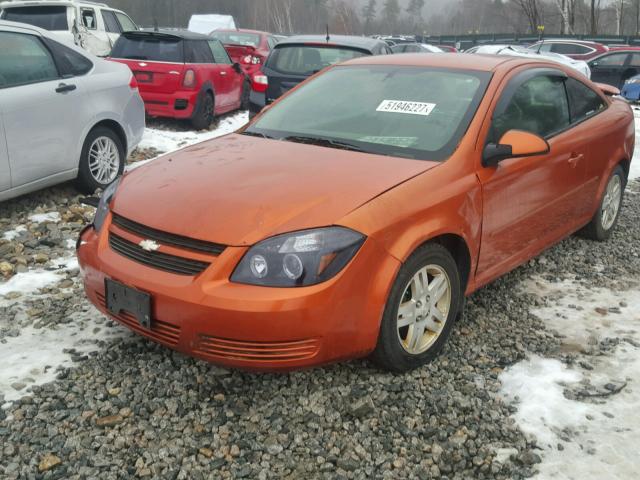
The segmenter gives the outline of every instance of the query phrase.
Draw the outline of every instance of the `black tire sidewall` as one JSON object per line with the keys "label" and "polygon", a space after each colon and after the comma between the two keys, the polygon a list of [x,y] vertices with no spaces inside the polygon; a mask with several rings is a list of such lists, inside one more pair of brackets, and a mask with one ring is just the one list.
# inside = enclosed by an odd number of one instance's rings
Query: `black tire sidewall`
{"label": "black tire sidewall", "polygon": [[243,110],[248,110],[250,105],[250,98],[251,84],[248,78],[244,80],[242,92],[241,94],[241,98],[240,109]]}
{"label": "black tire sidewall", "polygon": [[[192,126],[198,130],[208,129],[213,122],[215,118],[215,100],[213,96],[210,92],[205,92],[200,101],[198,105],[195,113],[191,120]],[[210,119],[206,117],[206,105],[210,100],[213,114]]]}
{"label": "black tire sidewall", "polygon": [[89,151],[91,146],[96,139],[100,137],[107,137],[114,141],[118,151],[120,161],[119,162],[118,174],[116,179],[123,174],[126,161],[126,153],[120,137],[110,128],[101,126],[91,130],[87,136],[83,145],[79,166],[79,171],[76,183],[78,189],[84,193],[88,194],[92,194],[98,189],[105,189],[111,182],[107,184],[103,184],[97,181],[90,172],[89,165]]}
{"label": "black tire sidewall", "polygon": [[[372,360],[378,365],[387,370],[400,373],[417,368],[433,360],[442,349],[450,334],[463,301],[460,282],[460,275],[455,261],[447,249],[438,244],[428,244],[415,251],[403,265],[397,275],[389,295],[382,318],[377,346],[372,355]],[[398,337],[397,328],[397,311],[406,286],[418,270],[423,267],[432,264],[437,265],[444,269],[450,279],[452,292],[451,307],[442,331],[432,346],[426,351],[418,355],[409,354],[402,346]]]}

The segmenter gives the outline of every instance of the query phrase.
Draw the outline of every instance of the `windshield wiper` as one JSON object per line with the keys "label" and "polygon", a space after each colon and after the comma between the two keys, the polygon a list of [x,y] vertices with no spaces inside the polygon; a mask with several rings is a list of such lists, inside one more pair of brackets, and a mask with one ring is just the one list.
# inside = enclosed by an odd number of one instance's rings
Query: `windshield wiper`
{"label": "windshield wiper", "polygon": [[340,141],[323,138],[307,136],[299,136],[296,135],[284,137],[280,140],[314,145],[323,146],[346,150],[361,152],[367,152],[363,148],[349,143]]}
{"label": "windshield wiper", "polygon": [[267,139],[271,139],[274,137],[271,137],[263,133],[251,131],[245,131],[240,134],[245,135],[259,137]]}

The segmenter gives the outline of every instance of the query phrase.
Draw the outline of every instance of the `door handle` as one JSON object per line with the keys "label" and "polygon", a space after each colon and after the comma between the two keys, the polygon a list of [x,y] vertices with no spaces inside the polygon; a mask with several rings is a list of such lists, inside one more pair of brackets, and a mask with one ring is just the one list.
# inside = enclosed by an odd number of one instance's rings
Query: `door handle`
{"label": "door handle", "polygon": [[572,154],[568,161],[572,168],[575,168],[580,161],[584,158],[584,154]]}
{"label": "door handle", "polygon": [[68,84],[60,83],[56,89],[55,91],[58,93],[63,93],[73,91],[77,89],[76,85],[74,84]]}
{"label": "door handle", "polygon": [[227,74],[227,72],[225,71],[221,71],[220,74],[222,76],[226,76]]}

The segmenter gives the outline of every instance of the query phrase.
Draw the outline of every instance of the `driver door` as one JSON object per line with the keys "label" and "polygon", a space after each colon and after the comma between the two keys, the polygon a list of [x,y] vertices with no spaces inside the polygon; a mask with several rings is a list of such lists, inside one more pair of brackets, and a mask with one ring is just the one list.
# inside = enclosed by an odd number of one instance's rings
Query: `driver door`
{"label": "driver door", "polygon": [[481,247],[477,273],[478,282],[483,284],[532,257],[552,242],[558,240],[571,231],[576,221],[586,169],[584,153],[575,149],[570,126],[569,110],[564,81],[566,76],[563,72],[547,69],[538,69],[538,74],[531,70],[518,74],[509,82],[495,108],[486,143],[497,143],[506,131],[516,129],[534,133],[546,139],[550,146],[548,154],[504,160],[495,167],[479,167],[478,175],[483,191],[483,223]]}

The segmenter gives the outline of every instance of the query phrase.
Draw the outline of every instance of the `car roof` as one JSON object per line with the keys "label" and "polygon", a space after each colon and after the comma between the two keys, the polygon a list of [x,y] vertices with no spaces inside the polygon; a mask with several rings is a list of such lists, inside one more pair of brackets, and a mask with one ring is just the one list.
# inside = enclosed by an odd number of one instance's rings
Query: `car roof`
{"label": "car roof", "polygon": [[330,35],[327,42],[327,35],[297,35],[281,40],[277,45],[277,49],[288,44],[313,43],[319,43],[326,44],[329,46],[340,46],[357,48],[370,50],[381,45],[387,45],[382,40],[374,39],[368,37],[364,37],[340,35]]}
{"label": "car roof", "polygon": [[122,34],[129,38],[134,37],[146,38],[144,37],[171,37],[189,40],[212,40],[209,36],[183,29],[170,30],[166,29],[160,29],[158,30],[137,30],[125,32]]}
{"label": "car roof", "polygon": [[523,57],[490,55],[478,54],[467,54],[463,53],[456,55],[428,55],[411,53],[407,54],[384,55],[356,58],[343,63],[342,65],[375,65],[408,66],[428,67],[445,68],[457,70],[494,71],[500,66],[509,62],[513,67],[530,64],[545,63],[552,63],[555,67],[559,64],[541,58],[540,61]]}
{"label": "car roof", "polygon": [[19,28],[17,29],[29,30],[43,36],[48,36],[48,32],[45,30],[30,24],[23,23],[4,20],[0,20],[0,29],[3,27],[9,27],[14,29]]}
{"label": "car roof", "polygon": [[33,6],[89,6],[98,7],[123,13],[121,10],[111,7],[107,4],[89,0],[16,0],[10,1],[0,2],[0,8],[4,9],[5,8],[28,7]]}

